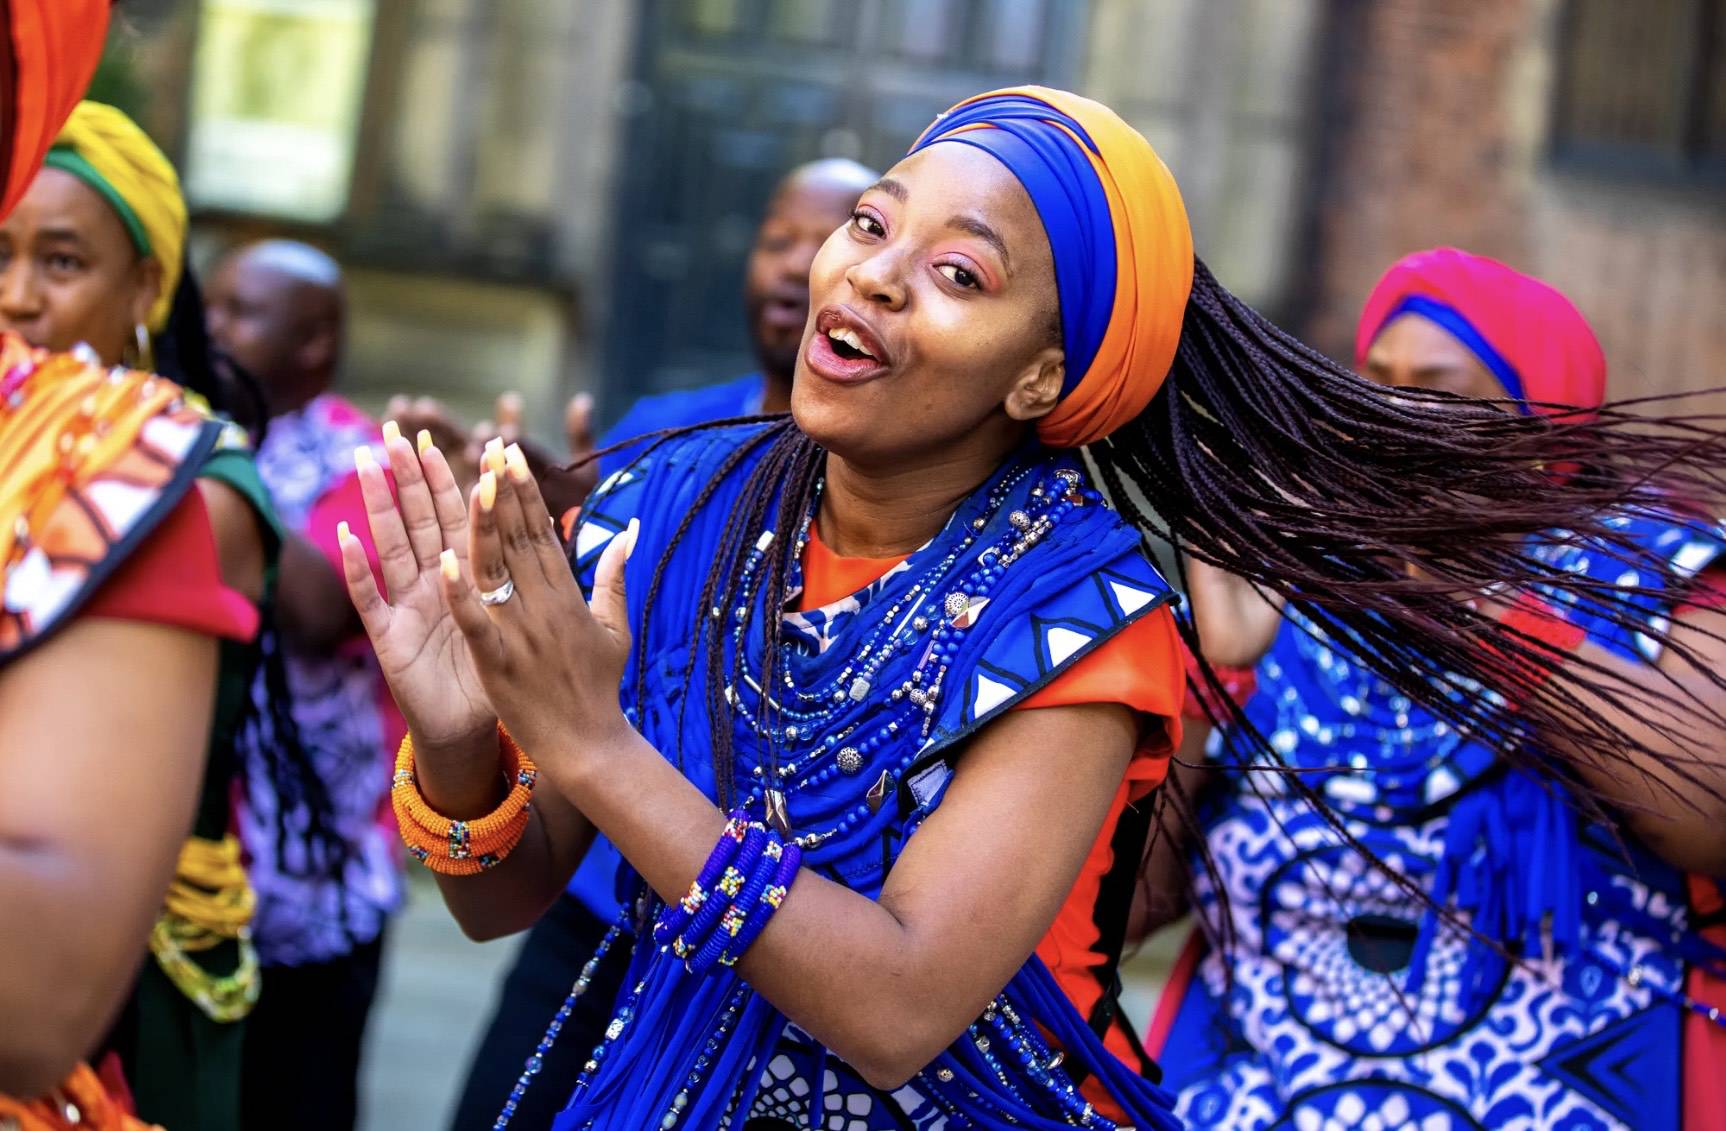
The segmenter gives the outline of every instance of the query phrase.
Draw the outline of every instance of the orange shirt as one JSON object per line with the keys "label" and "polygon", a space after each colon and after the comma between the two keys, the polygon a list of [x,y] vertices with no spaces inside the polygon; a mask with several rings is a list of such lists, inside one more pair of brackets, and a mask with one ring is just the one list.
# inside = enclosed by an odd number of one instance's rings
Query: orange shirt
{"label": "orange shirt", "polygon": [[[1103,881],[1115,864],[1113,837],[1124,809],[1148,795],[1166,776],[1170,755],[1179,738],[1180,711],[1185,693],[1183,655],[1170,608],[1165,607],[1143,617],[1101,645],[1013,709],[1029,709],[1097,703],[1120,703],[1151,718],[1142,729],[1143,736],[1072,890],[1037,951],[1082,1015],[1089,1017],[1104,989],[1093,972],[1108,959],[1098,948],[1101,933],[1095,915]],[[803,559],[804,588],[798,606],[804,612],[836,601],[869,585],[904,559],[841,557],[824,545],[812,523]],[[1118,1027],[1111,1026],[1106,1043],[1123,1061],[1137,1068],[1137,1062]]]}

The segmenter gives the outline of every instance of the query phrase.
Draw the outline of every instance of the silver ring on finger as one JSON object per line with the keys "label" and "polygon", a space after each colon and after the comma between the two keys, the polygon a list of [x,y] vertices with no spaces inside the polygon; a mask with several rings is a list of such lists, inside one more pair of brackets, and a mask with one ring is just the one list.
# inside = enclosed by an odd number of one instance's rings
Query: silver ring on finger
{"label": "silver ring on finger", "polygon": [[506,603],[513,597],[515,590],[513,578],[507,578],[502,585],[492,590],[483,591],[478,595],[481,604],[490,607],[500,606]]}

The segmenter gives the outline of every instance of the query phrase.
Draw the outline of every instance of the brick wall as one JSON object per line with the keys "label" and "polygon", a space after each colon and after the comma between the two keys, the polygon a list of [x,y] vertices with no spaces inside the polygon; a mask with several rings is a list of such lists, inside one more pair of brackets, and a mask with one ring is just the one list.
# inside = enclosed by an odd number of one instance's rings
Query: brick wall
{"label": "brick wall", "polygon": [[1314,343],[1337,357],[1349,356],[1357,313],[1374,280],[1394,259],[1417,248],[1448,243],[1493,256],[1548,279],[1575,299],[1602,338],[1612,369],[1612,394],[1631,396],[1726,385],[1726,209],[1719,198],[1630,183],[1610,183],[1554,171],[1545,156],[1557,0],[1341,0],[1345,14],[1325,138],[1325,160],[1317,195],[1308,316],[1301,328]]}

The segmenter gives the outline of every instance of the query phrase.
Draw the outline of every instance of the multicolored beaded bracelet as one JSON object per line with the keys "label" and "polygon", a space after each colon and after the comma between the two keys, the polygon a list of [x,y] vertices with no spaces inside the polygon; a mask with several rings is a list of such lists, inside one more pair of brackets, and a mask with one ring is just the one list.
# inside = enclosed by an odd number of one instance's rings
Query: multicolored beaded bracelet
{"label": "multicolored beaded bracelet", "polygon": [[736,964],[760,935],[769,921],[783,903],[800,870],[802,849],[793,842],[785,846],[771,881],[761,892],[740,928],[726,944],[718,959],[721,965],[729,967]]}
{"label": "multicolored beaded bracelet", "polygon": [[668,946],[683,933],[692,918],[706,902],[713,887],[734,858],[752,823],[741,809],[733,812],[707,861],[687,892],[677,903],[668,905],[657,918],[653,930],[655,945]]}
{"label": "multicolored beaded bracelet", "polygon": [[404,738],[398,754],[391,792],[392,806],[408,854],[439,875],[472,876],[496,866],[513,850],[529,823],[531,795],[537,781],[537,768],[500,723],[497,729],[509,790],[504,800],[490,813],[471,821],[451,819],[433,810],[425,801],[418,788],[411,734]]}
{"label": "multicolored beaded bracelet", "polygon": [[726,910],[733,903],[757,866],[770,839],[766,827],[751,824],[732,862],[726,866],[708,898],[694,916],[687,927],[672,941],[671,948],[676,956],[685,960],[698,953]]}
{"label": "multicolored beaded bracelet", "polygon": [[699,949],[685,959],[685,968],[689,973],[702,974],[712,967],[735,939],[783,860],[784,846],[776,835],[768,834],[758,861],[710,934],[704,938]]}

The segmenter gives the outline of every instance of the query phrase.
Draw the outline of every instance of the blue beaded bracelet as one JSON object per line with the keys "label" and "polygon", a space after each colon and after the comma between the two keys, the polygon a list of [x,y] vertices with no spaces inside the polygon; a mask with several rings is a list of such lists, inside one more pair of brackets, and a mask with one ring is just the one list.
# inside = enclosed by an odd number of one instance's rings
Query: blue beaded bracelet
{"label": "blue beaded bracelet", "polygon": [[799,872],[802,852],[801,848],[794,843],[785,846],[770,884],[763,889],[740,929],[728,942],[718,960],[722,966],[734,966],[754,943],[784,901]]}
{"label": "blue beaded bracelet", "polygon": [[734,858],[709,890],[709,895],[687,926],[671,943],[672,952],[678,957],[686,960],[699,951],[727,908],[731,906],[757,864],[770,837],[763,825],[751,825]]}
{"label": "blue beaded bracelet", "polygon": [[703,868],[682,899],[664,907],[654,926],[653,935],[656,945],[667,946],[683,932],[696,912],[708,901],[712,887],[735,857],[750,825],[743,810],[733,812]]}
{"label": "blue beaded bracelet", "polygon": [[770,833],[759,860],[748,876],[747,881],[721,916],[715,928],[693,955],[685,960],[685,969],[694,974],[704,974],[724,954],[743,927],[782,863],[785,847],[775,834]]}

